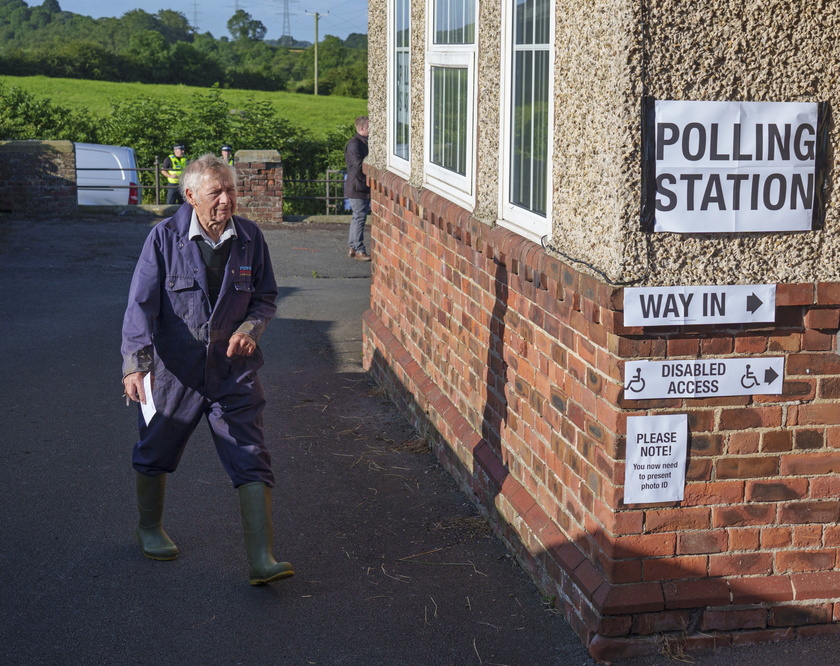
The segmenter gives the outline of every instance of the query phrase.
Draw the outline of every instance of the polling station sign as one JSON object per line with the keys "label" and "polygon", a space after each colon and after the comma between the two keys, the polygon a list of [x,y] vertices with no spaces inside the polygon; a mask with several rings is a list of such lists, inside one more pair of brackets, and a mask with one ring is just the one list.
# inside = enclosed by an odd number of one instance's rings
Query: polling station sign
{"label": "polling station sign", "polygon": [[686,414],[627,417],[626,459],[624,489],[624,504],[678,501],[684,499],[684,491],[688,430]]}
{"label": "polling station sign", "polygon": [[647,230],[681,233],[772,232],[804,231],[821,226],[824,207],[823,200],[824,159],[827,136],[824,105],[808,102],[727,102],[646,100],[643,127],[643,184],[642,225]]}

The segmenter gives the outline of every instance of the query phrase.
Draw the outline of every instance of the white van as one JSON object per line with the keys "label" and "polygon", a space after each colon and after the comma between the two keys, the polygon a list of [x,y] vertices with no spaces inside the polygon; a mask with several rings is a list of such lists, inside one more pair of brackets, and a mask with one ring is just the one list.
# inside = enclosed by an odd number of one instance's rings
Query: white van
{"label": "white van", "polygon": [[133,148],[95,144],[75,143],[76,156],[78,205],[130,205],[140,203],[140,191],[135,152]]}

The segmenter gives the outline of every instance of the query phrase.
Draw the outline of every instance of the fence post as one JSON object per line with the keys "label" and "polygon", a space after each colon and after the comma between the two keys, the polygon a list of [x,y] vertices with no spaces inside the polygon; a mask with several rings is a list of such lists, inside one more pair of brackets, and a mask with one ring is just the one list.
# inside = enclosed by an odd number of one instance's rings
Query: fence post
{"label": "fence post", "polygon": [[155,158],[155,199],[156,205],[160,205],[160,179],[159,158],[157,155]]}
{"label": "fence post", "polygon": [[330,214],[331,200],[331,191],[330,184],[331,186],[330,175],[330,170],[327,170],[325,184],[325,214],[328,215]]}

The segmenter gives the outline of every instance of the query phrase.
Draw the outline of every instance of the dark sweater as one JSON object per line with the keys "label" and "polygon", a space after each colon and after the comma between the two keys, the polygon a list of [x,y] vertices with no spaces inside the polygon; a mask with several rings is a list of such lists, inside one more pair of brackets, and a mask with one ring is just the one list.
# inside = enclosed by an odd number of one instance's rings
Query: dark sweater
{"label": "dark sweater", "polygon": [[207,275],[211,307],[214,307],[218,299],[223,281],[225,268],[230,254],[230,247],[232,238],[228,238],[222,245],[215,249],[202,239],[195,240],[198,244],[204,263],[207,269]]}

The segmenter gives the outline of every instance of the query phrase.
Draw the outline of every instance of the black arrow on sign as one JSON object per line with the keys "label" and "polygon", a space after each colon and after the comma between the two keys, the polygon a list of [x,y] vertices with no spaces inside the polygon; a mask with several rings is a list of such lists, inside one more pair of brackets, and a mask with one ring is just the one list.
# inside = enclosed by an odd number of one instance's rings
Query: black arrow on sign
{"label": "black arrow on sign", "polygon": [[779,377],[778,373],[771,368],[766,368],[764,376],[764,380],[766,384],[771,384]]}
{"label": "black arrow on sign", "polygon": [[753,293],[747,296],[747,309],[752,315],[763,305],[763,301]]}

